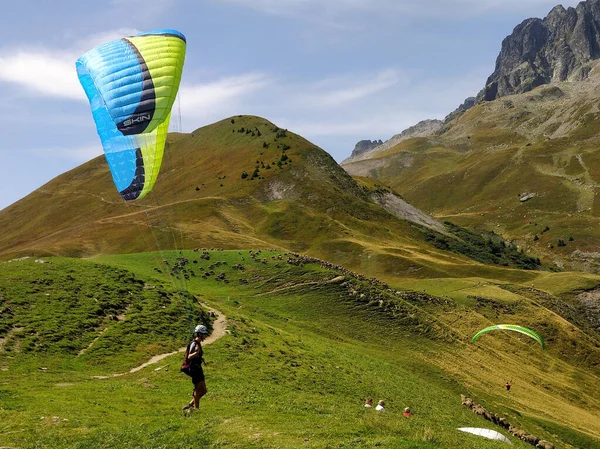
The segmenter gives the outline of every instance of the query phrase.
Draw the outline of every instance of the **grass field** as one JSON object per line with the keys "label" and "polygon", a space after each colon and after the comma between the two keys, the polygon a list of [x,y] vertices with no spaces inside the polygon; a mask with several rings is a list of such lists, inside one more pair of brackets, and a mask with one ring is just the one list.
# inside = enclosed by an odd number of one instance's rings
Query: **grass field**
{"label": "grass field", "polygon": [[[401,448],[500,448],[506,445],[457,431],[456,427],[491,427],[509,436],[516,448],[531,447],[460,405],[461,392],[533,434],[555,443],[557,448],[595,448],[600,444],[600,398],[598,378],[591,366],[578,365],[555,349],[557,341],[545,352],[527,341],[508,335],[489,336],[475,345],[469,344],[470,333],[497,312],[497,307],[472,297],[484,297],[506,307],[530,307],[527,297],[498,285],[483,285],[476,279],[446,280],[446,285],[409,282],[398,294],[383,284],[360,279],[347,272],[278,252],[220,251],[185,251],[97,257],[93,260],[51,258],[44,264],[29,259],[0,264],[0,446],[15,448],[287,448],[306,447],[323,448],[378,447]],[[128,372],[154,355],[169,352],[186,345],[190,326],[211,318],[201,310],[200,301],[227,315],[229,334],[205,347],[208,392],[198,413],[184,414],[181,410],[193,390],[189,378],[179,372],[182,354],[174,355],[134,373],[100,379],[94,377]],[[365,396],[386,400],[386,412],[363,408]],[[575,288],[593,287],[593,280],[573,274],[569,281]],[[551,278],[555,273],[539,273],[539,283],[550,286],[565,283]],[[508,394],[501,386],[507,376],[513,379],[514,389]],[[556,334],[559,341],[572,330],[567,326]],[[401,415],[407,405],[415,412],[409,419]],[[480,306],[467,313],[469,301]],[[513,310],[513,318],[521,317],[522,310]],[[187,264],[177,264],[177,258],[187,258]]]}

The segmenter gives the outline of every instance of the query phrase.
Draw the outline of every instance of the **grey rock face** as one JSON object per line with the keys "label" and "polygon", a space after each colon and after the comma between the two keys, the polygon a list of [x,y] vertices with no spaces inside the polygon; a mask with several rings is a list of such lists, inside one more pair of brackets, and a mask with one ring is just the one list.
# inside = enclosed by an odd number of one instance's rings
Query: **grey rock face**
{"label": "grey rock face", "polygon": [[449,235],[443,224],[410,204],[396,194],[389,192],[384,192],[380,193],[375,193],[371,194],[371,199],[375,202],[383,207],[389,212],[398,217],[415,223],[441,233],[447,235]]}
{"label": "grey rock face", "polygon": [[574,8],[570,7],[566,9],[562,5],[555,6],[544,19],[535,18],[527,19],[515,28],[512,34],[503,40],[501,50],[496,62],[495,71],[488,79],[485,86],[477,97],[477,102],[490,101],[503,96],[527,92],[540,85],[556,81],[574,81],[586,79],[590,70],[590,61],[600,57],[600,0],[586,0]]}
{"label": "grey rock face", "polygon": [[382,144],[384,142],[380,139],[378,140],[362,140],[358,142],[355,146],[354,150],[352,152],[351,157],[354,157],[366,152]]}
{"label": "grey rock face", "polygon": [[444,122],[448,122],[461,115],[467,110],[476,104],[477,100],[476,97],[467,97],[461,105],[459,105],[457,109],[452,112],[445,117]]}
{"label": "grey rock face", "polygon": [[378,141],[378,144],[367,150],[356,153],[356,147],[350,157],[343,161],[342,161],[341,165],[348,164],[348,163],[371,158],[376,154],[384,151],[396,145],[404,140],[415,137],[425,137],[433,135],[440,129],[443,123],[441,120],[433,119],[426,119],[406,129],[399,134],[395,135],[385,142]]}

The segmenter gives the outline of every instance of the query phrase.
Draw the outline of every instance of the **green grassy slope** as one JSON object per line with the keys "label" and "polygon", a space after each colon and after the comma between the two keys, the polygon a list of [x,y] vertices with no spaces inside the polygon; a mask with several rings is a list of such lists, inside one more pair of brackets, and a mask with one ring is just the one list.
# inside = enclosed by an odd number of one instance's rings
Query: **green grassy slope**
{"label": "green grassy slope", "polygon": [[[449,123],[441,135],[407,140],[369,160],[350,162],[343,166],[352,174],[372,177],[396,190],[411,203],[441,220],[445,220],[480,231],[493,230],[512,240],[527,252],[548,262],[571,269],[598,271],[596,250],[600,241],[600,223],[596,197],[600,168],[600,122],[595,108],[598,101],[597,74],[587,81],[541,86],[528,93],[516,95],[477,105]],[[536,194],[526,201],[519,201],[526,194]]]}
{"label": "green grassy slope", "polygon": [[[212,251],[203,259],[200,251],[104,256],[93,261],[49,258],[46,265],[30,259],[0,264],[0,336],[3,345],[0,351],[0,445],[12,447],[92,448],[143,447],[283,447],[501,448],[503,444],[460,433],[457,426],[489,427],[507,433],[460,405],[461,392],[518,426],[563,448],[592,448],[600,444],[598,367],[580,355],[597,351],[597,344],[580,338],[578,355],[563,349],[571,345],[579,329],[536,303],[523,283],[485,285],[469,280],[391,288],[328,266],[276,252]],[[178,372],[181,353],[135,373],[107,379],[96,379],[92,376],[123,373],[154,355],[184,345],[189,322],[203,319],[198,299],[227,314],[230,334],[206,348],[208,394],[199,413],[188,417],[179,411],[190,395],[191,382]],[[474,331],[489,321],[509,318],[535,326],[550,322],[555,328],[546,351],[512,335],[488,335],[475,346],[468,341]],[[590,275],[539,273],[535,289],[560,301],[560,294],[596,287],[598,280]],[[361,406],[366,396],[387,400],[387,412],[378,414]],[[514,386],[509,394],[501,387],[505,378],[512,378]],[[190,291],[197,299],[193,301],[171,291]],[[408,419],[402,416],[404,406],[411,406],[415,415]],[[510,436],[515,448],[532,447]],[[434,297],[416,290],[438,288]],[[175,268],[180,257],[189,260],[182,268]]]}

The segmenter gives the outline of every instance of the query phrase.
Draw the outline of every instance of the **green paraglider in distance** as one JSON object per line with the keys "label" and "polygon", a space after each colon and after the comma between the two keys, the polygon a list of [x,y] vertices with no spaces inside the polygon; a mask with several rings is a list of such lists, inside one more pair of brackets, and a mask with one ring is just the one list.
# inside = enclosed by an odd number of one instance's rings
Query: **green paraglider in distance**
{"label": "green paraglider in distance", "polygon": [[490,326],[479,331],[474,335],[472,339],[472,343],[475,343],[480,336],[488,332],[496,330],[509,330],[518,332],[524,334],[537,341],[541,345],[542,349],[545,349],[545,342],[539,334],[532,330],[519,325],[503,324]]}

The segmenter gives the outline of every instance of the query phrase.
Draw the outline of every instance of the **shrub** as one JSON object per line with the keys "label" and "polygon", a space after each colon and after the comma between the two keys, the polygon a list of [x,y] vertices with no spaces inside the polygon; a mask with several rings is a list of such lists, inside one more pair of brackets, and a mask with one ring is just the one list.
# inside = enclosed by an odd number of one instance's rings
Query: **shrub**
{"label": "shrub", "polygon": [[465,255],[473,259],[483,263],[517,267],[524,269],[538,269],[543,268],[539,261],[517,250],[514,245],[508,244],[499,236],[491,232],[484,234],[480,234],[473,232],[449,222],[444,222],[446,228],[455,238],[442,235],[429,230],[424,231],[425,239],[431,244],[437,248]]}

